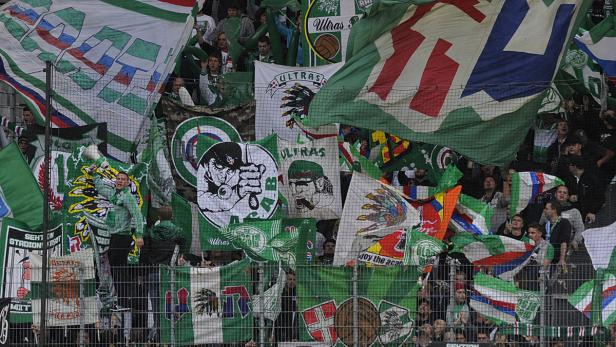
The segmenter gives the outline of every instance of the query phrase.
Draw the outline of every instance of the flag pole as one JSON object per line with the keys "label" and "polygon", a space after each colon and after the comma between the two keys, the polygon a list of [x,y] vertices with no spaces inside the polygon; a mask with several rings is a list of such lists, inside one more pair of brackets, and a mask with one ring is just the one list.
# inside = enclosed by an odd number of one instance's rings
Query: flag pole
{"label": "flag pole", "polygon": [[52,72],[53,66],[50,60],[45,62],[46,85],[45,90],[45,133],[44,156],[44,169],[45,171],[43,189],[44,196],[43,215],[42,262],[42,280],[40,322],[40,346],[44,347],[46,344],[46,327],[48,278],[47,280],[48,260],[48,242],[49,218],[50,181],[51,149],[51,128],[52,106],[52,98],[53,94],[52,87]]}

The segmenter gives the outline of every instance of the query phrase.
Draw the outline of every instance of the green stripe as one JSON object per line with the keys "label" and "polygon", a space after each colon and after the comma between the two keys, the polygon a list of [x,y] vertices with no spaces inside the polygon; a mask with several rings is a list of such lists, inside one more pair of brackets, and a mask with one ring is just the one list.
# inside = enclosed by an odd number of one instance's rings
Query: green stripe
{"label": "green stripe", "polygon": [[152,17],[154,17],[168,21],[175,22],[184,23],[189,15],[170,11],[138,1],[114,0],[101,0],[101,1],[110,5],[118,7]]}
{"label": "green stripe", "polygon": [[[83,287],[83,298],[89,297],[96,296],[96,284],[95,279],[88,279],[84,280]],[[31,296],[32,300],[40,299],[43,286],[42,282],[37,282],[31,281]],[[54,289],[57,289],[56,286],[66,286],[65,282],[47,282],[48,294],[48,299],[58,299],[62,297],[55,297]],[[79,284],[77,281],[77,287],[76,287],[78,298],[79,296]]]}

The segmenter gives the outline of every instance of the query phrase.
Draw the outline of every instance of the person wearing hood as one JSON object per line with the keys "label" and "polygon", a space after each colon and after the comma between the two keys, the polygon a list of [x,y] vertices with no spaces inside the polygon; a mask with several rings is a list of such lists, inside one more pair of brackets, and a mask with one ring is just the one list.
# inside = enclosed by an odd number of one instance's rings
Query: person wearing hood
{"label": "person wearing hood", "polygon": [[[146,231],[144,235],[144,246],[141,251],[140,261],[148,270],[146,282],[151,302],[152,307],[157,307],[160,301],[159,288],[160,277],[158,269],[159,265],[170,265],[176,245],[184,247],[184,240],[182,234],[182,229],[175,225],[172,221],[172,208],[169,206],[162,206],[157,210],[158,220],[153,227]],[[157,343],[160,336],[160,320],[158,312],[154,311],[154,325],[150,331],[149,340]]]}

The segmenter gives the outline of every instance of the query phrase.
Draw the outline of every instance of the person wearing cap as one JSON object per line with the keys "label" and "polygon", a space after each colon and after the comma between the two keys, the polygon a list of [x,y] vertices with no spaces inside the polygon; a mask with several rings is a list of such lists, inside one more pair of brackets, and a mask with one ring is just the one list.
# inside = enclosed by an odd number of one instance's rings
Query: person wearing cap
{"label": "person wearing cap", "polygon": [[596,214],[602,206],[605,200],[605,197],[602,191],[602,183],[599,178],[591,172],[587,170],[585,162],[580,157],[574,156],[570,159],[569,168],[570,175],[565,181],[566,185],[569,190],[569,200],[574,207],[578,209],[586,222],[591,223],[595,222]]}
{"label": "person wearing cap", "polygon": [[223,142],[214,145],[205,153],[199,165],[197,200],[199,209],[210,212],[219,212],[231,210],[235,205],[247,195],[257,195],[262,193],[261,182],[262,175],[265,171],[265,166],[251,163],[245,163],[242,158],[242,149],[239,144],[232,142]]}
{"label": "person wearing cap", "polygon": [[255,32],[254,24],[252,20],[246,15],[241,13],[241,7],[238,1],[234,1],[227,9],[227,13],[228,17],[220,20],[214,31],[210,35],[209,40],[213,41],[217,38],[219,33],[225,31],[225,26],[232,20],[239,17],[240,21],[240,30],[238,42],[243,45]]}
{"label": "person wearing cap", "polygon": [[295,203],[294,207],[300,213],[305,212],[319,208],[325,208],[331,205],[334,201],[333,186],[328,177],[324,175],[323,168],[318,164],[314,162],[303,160],[296,160],[289,165],[288,174],[288,183]]}
{"label": "person wearing cap", "polygon": [[466,324],[468,324],[470,316],[470,310],[467,303],[466,287],[463,281],[455,281],[455,289],[454,302],[449,304],[447,308],[446,319],[447,325],[451,327],[458,328],[464,328]]}

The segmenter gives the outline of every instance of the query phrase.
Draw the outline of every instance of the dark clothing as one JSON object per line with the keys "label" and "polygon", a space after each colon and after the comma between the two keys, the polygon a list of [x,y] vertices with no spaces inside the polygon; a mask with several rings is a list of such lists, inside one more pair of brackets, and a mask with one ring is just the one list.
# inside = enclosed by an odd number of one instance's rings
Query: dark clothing
{"label": "dark clothing", "polygon": [[333,264],[334,256],[333,254],[329,255],[328,255],[325,254],[319,257],[318,258],[318,263],[324,265],[331,265]]}
{"label": "dark clothing", "polygon": [[559,262],[561,250],[560,249],[562,243],[566,243],[568,244],[571,238],[571,225],[569,221],[563,218],[559,218],[555,223],[551,223],[550,221],[546,222],[545,226],[546,230],[546,235],[549,237],[548,240],[554,248],[554,257],[552,263],[557,263]]}
{"label": "dark clothing", "polygon": [[587,213],[591,213],[596,214],[602,206],[605,200],[605,197],[602,190],[603,186],[599,178],[590,172],[584,170],[584,172],[579,179],[571,175],[566,181],[566,185],[569,190],[569,195],[577,195],[578,202],[571,204],[580,211],[582,218],[585,218]]}
{"label": "dark clothing", "polygon": [[274,325],[274,334],[276,342],[292,341],[298,339],[299,331],[299,317],[297,311],[297,307],[296,292],[295,288],[291,288],[285,287],[285,288],[282,294],[281,311]]}
{"label": "dark clothing", "polygon": [[118,303],[123,307],[130,307],[130,295],[129,291],[131,274],[127,264],[128,256],[131,248],[132,240],[132,236],[128,235],[113,234],[111,235],[108,253],[108,257],[115,289],[118,299]]}
{"label": "dark clothing", "polygon": [[184,241],[181,235],[182,230],[170,221],[162,221],[151,228],[144,236],[144,246],[142,249],[140,259],[141,263],[147,265],[156,265],[163,264],[170,265],[174,250],[176,245],[180,245],[181,248],[184,244]]}

